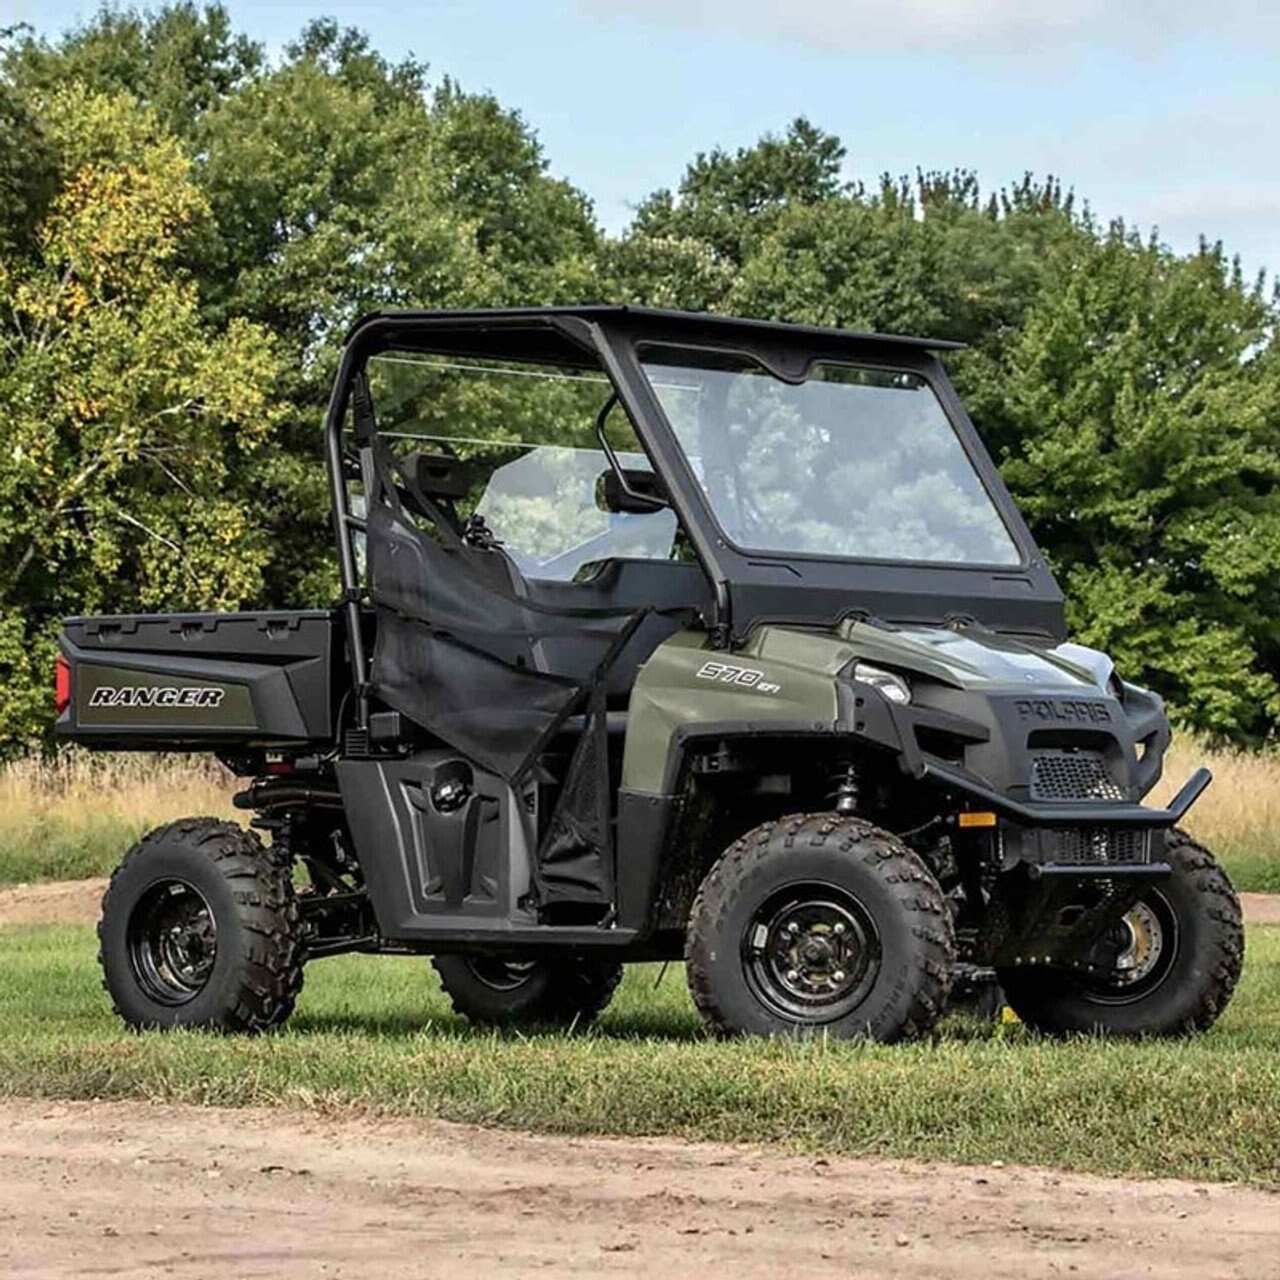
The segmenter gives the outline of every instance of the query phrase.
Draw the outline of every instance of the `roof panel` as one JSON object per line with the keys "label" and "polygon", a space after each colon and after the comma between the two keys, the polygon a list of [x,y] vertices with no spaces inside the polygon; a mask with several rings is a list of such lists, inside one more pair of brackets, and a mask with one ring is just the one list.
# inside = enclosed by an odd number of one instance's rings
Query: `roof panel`
{"label": "roof panel", "polygon": [[704,332],[708,338],[731,339],[736,334],[747,340],[769,339],[834,342],[848,342],[851,346],[907,348],[936,351],[961,349],[964,344],[947,340],[814,326],[706,313],[624,305],[590,304],[575,306],[556,306],[498,309],[417,311],[413,310],[377,312],[361,317],[347,334],[348,339],[366,326],[391,322],[447,326],[450,322],[473,323],[547,319],[558,317],[574,317],[589,321],[632,320],[680,329],[688,333]]}

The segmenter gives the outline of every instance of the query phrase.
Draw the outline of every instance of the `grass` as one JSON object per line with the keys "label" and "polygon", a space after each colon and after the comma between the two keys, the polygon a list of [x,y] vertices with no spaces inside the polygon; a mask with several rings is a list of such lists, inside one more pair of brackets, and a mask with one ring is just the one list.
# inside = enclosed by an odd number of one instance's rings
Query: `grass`
{"label": "grass", "polygon": [[1193,807],[1185,824],[1190,832],[1216,852],[1239,890],[1280,893],[1280,756],[1274,753],[1210,752],[1185,739],[1179,739],[1166,758],[1164,777],[1151,798],[1152,804],[1167,801],[1197,765],[1207,764],[1214,773],[1214,782]]}
{"label": "grass", "polygon": [[[1234,1003],[1212,1033],[1191,1043],[1044,1042],[1017,1026],[987,1027],[952,1019],[930,1043],[894,1048],[849,1044],[713,1043],[703,1037],[678,968],[634,967],[600,1026],[573,1036],[478,1033],[452,1015],[426,960],[344,957],[313,965],[297,1012],[286,1033],[254,1041],[193,1034],[134,1037],[118,1027],[101,992],[88,928],[0,928],[0,1094],[74,1098],[125,1097],[237,1105],[280,1105],[436,1117],[561,1133],[649,1135],[775,1143],[812,1152],[944,1158],[964,1162],[1015,1161],[1105,1173],[1177,1176],[1280,1184],[1280,928],[1252,928],[1245,975]],[[0,884],[104,875],[143,831],[176,817],[202,813],[230,816],[234,778],[202,757],[98,756],[67,752],[51,763],[27,759],[0,768]],[[1189,828],[1220,854],[1238,888],[1280,892],[1280,756],[1208,753],[1183,740],[1173,749],[1156,800],[1166,799],[1197,763],[1208,762],[1217,780],[1190,815]]]}
{"label": "grass", "polygon": [[[199,814],[235,815],[229,799],[237,784],[230,774],[204,756],[91,755],[68,750],[51,763],[29,758],[0,767],[0,884],[107,875],[126,849],[146,830],[177,817]],[[1151,799],[1165,801],[1198,763],[1209,763],[1216,781],[1192,810],[1187,826],[1220,855],[1238,889],[1280,893],[1280,755],[1208,752],[1185,740],[1176,744],[1167,761],[1164,781]]]}
{"label": "grass", "polygon": [[86,878],[107,875],[130,846],[146,831],[178,817],[206,814],[231,817],[237,813],[230,803],[236,779],[209,757],[175,755],[99,754],[66,750],[53,760],[31,757],[0,765],[0,885],[36,881]]}
{"label": "grass", "polygon": [[1195,1041],[1166,1043],[1047,1042],[1011,1024],[988,1027],[951,1020],[933,1042],[899,1047],[747,1041],[716,1043],[704,1039],[675,965],[657,986],[657,966],[635,967],[599,1027],[573,1036],[504,1036],[473,1031],[450,1014],[426,960],[348,957],[315,963],[294,1020],[283,1034],[254,1040],[187,1034],[135,1036],[119,1029],[98,986],[92,934],[86,929],[0,929],[0,1093],[67,1098],[135,1098],[235,1105],[268,1104],[451,1119],[559,1133],[657,1135],[772,1143],[817,1153],[1021,1162],[1098,1172],[1280,1183],[1280,928],[1251,929],[1246,972],[1235,1000],[1215,1030]]}

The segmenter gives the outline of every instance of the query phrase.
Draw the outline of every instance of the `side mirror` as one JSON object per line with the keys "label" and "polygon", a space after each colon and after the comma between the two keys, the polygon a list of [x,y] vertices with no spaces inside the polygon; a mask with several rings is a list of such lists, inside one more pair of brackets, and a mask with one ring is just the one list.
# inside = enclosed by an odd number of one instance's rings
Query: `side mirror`
{"label": "side mirror", "polygon": [[665,488],[659,477],[649,470],[633,469],[624,470],[621,475],[609,468],[597,478],[597,505],[609,513],[644,514],[656,512],[670,506]]}

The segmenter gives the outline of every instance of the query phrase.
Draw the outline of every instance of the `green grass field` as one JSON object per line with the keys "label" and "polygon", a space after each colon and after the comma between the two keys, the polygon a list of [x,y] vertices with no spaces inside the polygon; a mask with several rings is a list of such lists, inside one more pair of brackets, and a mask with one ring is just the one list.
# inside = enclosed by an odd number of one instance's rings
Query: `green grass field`
{"label": "green grass field", "polygon": [[703,1038],[678,968],[635,967],[599,1027],[573,1036],[479,1034],[451,1015],[426,960],[348,957],[313,965],[299,1009],[286,1033],[255,1040],[192,1034],[136,1036],[118,1028],[99,989],[92,932],[84,928],[9,928],[0,932],[0,1093],[68,1098],[140,1098],[236,1105],[267,1104],[438,1117],[552,1132],[657,1135],[773,1143],[814,1152],[1018,1162],[1102,1172],[1280,1183],[1280,928],[1252,928],[1245,976],[1233,1005],[1213,1032],[1196,1041],[1165,1043],[1047,1042],[1013,1025],[983,1026],[952,1020],[932,1042],[900,1047],[743,1041],[716,1044]]}

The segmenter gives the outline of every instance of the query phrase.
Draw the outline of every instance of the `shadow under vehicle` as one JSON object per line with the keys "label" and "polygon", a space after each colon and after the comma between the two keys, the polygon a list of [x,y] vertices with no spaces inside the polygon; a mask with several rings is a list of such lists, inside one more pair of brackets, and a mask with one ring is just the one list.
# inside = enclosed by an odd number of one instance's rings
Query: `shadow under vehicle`
{"label": "shadow under vehicle", "polygon": [[602,1010],[628,961],[683,958],[696,1005],[713,1032],[917,1038],[943,1013],[955,976],[993,971],[1021,1019],[1051,1034],[1176,1035],[1208,1028],[1232,994],[1244,950],[1238,902],[1213,857],[1176,827],[1210,779],[1199,769],[1166,808],[1145,807],[1171,736],[1161,700],[1118,676],[1106,655],[1067,642],[1061,593],[944,372],[939,342],[621,306],[369,315],[350,331],[324,427],[341,595],[330,610],[71,618],[61,635],[59,732],[91,747],[213,752],[247,782],[236,798],[252,829],[198,817],[153,831],[126,855],[105,898],[100,937],[107,985],[119,1014],[133,1026],[265,1030],[289,1015],[308,961],[343,951],[430,954],[457,1009],[478,1023],[575,1025]]}

